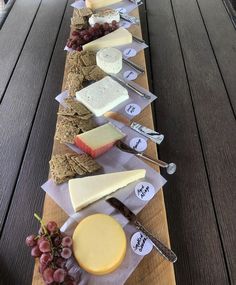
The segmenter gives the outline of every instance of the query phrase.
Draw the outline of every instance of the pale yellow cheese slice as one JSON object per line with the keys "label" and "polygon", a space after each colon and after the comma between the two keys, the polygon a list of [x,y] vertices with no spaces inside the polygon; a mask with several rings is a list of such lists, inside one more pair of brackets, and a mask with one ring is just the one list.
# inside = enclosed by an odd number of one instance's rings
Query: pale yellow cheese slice
{"label": "pale yellow cheese slice", "polygon": [[102,275],[107,274],[117,269],[122,262],[125,256],[127,243],[126,238],[124,231],[119,223],[113,218],[107,215],[103,214],[95,214],[87,217],[80,222],[76,228],[73,235],[73,252],[76,259],[79,265],[86,271],[92,274],[98,275]]}
{"label": "pale yellow cheese slice", "polygon": [[86,7],[90,8],[91,9],[96,9],[104,7],[110,5],[120,2],[122,1],[120,0],[86,0]]}
{"label": "pale yellow cheese slice", "polygon": [[108,47],[115,47],[125,45],[132,43],[132,34],[127,30],[121,27],[120,28],[111,33],[108,34],[102,37],[83,45],[83,50],[97,50]]}
{"label": "pale yellow cheese slice", "polygon": [[118,172],[105,174],[90,176],[82,178],[78,178],[69,180],[69,191],[72,204],[75,211],[79,211],[79,210],[100,199],[133,182],[137,180],[145,177],[146,171],[145,169],[138,169],[134,170]]}

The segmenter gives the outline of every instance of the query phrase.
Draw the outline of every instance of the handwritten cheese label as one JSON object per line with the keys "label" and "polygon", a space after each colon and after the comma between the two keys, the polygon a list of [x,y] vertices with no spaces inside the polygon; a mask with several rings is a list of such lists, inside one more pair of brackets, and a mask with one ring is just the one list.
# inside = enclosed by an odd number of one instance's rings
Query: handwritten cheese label
{"label": "handwritten cheese label", "polygon": [[154,196],[155,194],[155,190],[153,185],[147,182],[139,182],[135,187],[135,193],[138,198],[143,201],[147,201],[151,200]]}
{"label": "handwritten cheese label", "polygon": [[131,25],[132,24],[127,21],[123,20],[119,22],[119,27],[124,27],[122,28],[128,29]]}
{"label": "handwritten cheese label", "polygon": [[132,138],[129,143],[130,147],[134,149],[139,152],[143,152],[147,147],[147,143],[144,139],[139,137],[134,137],[136,138]]}
{"label": "handwritten cheese label", "polygon": [[139,231],[134,234],[131,239],[131,247],[133,251],[137,254],[142,256],[146,255],[150,253],[153,247],[153,245],[146,235]]}
{"label": "handwritten cheese label", "polygon": [[123,7],[119,7],[121,8],[116,8],[115,10],[122,14],[128,13],[127,12],[127,10]]}
{"label": "handwritten cheese label", "polygon": [[123,75],[124,79],[127,79],[125,80],[131,81],[136,79],[138,75],[137,72],[130,70],[126,70],[128,71],[125,71]]}
{"label": "handwritten cheese label", "polygon": [[128,48],[124,50],[123,53],[126,58],[133,57],[137,54],[137,51],[133,48]]}
{"label": "handwritten cheese label", "polygon": [[131,104],[126,105],[125,109],[126,113],[132,116],[134,116],[138,115],[141,111],[141,107],[138,105],[134,103],[129,103]]}

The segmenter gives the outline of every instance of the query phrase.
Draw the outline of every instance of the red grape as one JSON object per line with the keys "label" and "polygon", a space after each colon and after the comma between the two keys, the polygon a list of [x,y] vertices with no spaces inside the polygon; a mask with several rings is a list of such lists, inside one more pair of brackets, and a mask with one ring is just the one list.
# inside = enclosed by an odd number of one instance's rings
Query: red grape
{"label": "red grape", "polygon": [[40,263],[43,264],[47,264],[53,260],[53,256],[49,253],[43,253],[40,258]]}
{"label": "red grape", "polygon": [[91,36],[93,36],[95,32],[94,28],[90,27],[88,31]]}
{"label": "red grape", "polygon": [[65,247],[65,248],[62,249],[61,256],[66,259],[70,258],[72,254],[72,252],[70,248]]}
{"label": "red grape", "polygon": [[58,227],[56,223],[57,222],[51,221],[47,224],[47,227],[48,231],[52,233],[57,231],[58,229]]}
{"label": "red grape", "polygon": [[72,238],[68,236],[65,236],[62,240],[61,244],[62,244],[63,247],[71,247],[72,243]]}
{"label": "red grape", "polygon": [[113,20],[112,22],[112,26],[117,26],[117,21]]}
{"label": "red grape", "polygon": [[51,268],[46,268],[43,272],[43,277],[44,281],[48,283],[49,284],[53,283],[54,282],[53,273],[54,275],[54,270]]}
{"label": "red grape", "polygon": [[42,253],[41,252],[38,246],[39,245],[34,245],[36,246],[32,247],[31,251],[31,255],[34,257],[40,257]]}
{"label": "red grape", "polygon": [[37,241],[35,239],[35,235],[31,235],[27,237],[26,240],[26,245],[30,247],[32,247],[36,245],[37,243]]}
{"label": "red grape", "polygon": [[100,24],[99,23],[95,23],[94,27],[92,27],[96,30],[99,30],[100,28]]}
{"label": "red grape", "polygon": [[106,30],[104,33],[104,35],[106,35],[110,33],[109,30]]}
{"label": "red grape", "polygon": [[87,34],[87,31],[86,30],[82,30],[80,33],[80,37],[82,37]]}
{"label": "red grape", "polygon": [[38,245],[43,241],[48,241],[48,240],[45,236],[41,236],[37,241],[37,245]]}
{"label": "red grape", "polygon": [[106,31],[109,30],[109,24],[108,23],[104,23],[103,25],[103,29]]}
{"label": "red grape", "polygon": [[51,247],[49,241],[43,241],[45,240],[41,241],[39,244],[39,247],[40,251],[44,253],[49,252],[51,251]]}
{"label": "red grape", "polygon": [[56,270],[53,275],[53,278],[55,282],[60,282],[58,283],[64,282],[65,277],[67,273],[65,273],[67,272],[63,269],[60,268]]}
{"label": "red grape", "polygon": [[83,37],[86,42],[89,42],[90,38],[90,36],[86,34],[87,35],[83,35],[85,36]]}
{"label": "red grape", "polygon": [[82,46],[78,46],[76,50],[78,51],[82,51]]}
{"label": "red grape", "polygon": [[65,268],[64,267],[66,263],[66,260],[64,258],[60,257],[58,259],[57,257],[55,264],[56,262],[57,267],[61,268]]}
{"label": "red grape", "polygon": [[72,34],[72,36],[79,36],[79,32],[75,31],[73,31]]}
{"label": "red grape", "polygon": [[57,235],[56,237],[52,238],[52,242],[55,247],[58,247],[61,243],[62,240],[60,236]]}
{"label": "red grape", "polygon": [[44,271],[47,267],[47,265],[45,264],[39,264],[39,271],[42,275]]}

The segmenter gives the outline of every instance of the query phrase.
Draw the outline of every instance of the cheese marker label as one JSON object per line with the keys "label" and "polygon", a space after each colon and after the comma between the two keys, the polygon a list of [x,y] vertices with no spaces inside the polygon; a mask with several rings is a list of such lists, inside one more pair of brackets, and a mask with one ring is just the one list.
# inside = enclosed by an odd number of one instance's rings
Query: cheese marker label
{"label": "cheese marker label", "polygon": [[133,138],[131,139],[129,144],[131,148],[132,148],[139,152],[144,152],[142,151],[146,150],[147,146],[147,143],[145,139],[138,137]]}
{"label": "cheese marker label", "polygon": [[130,242],[132,250],[137,254],[143,256],[144,256],[150,253],[153,248],[153,245],[147,236],[143,233],[139,231],[140,232],[136,232],[132,237]]}
{"label": "cheese marker label", "polygon": [[138,105],[134,103],[129,103],[131,104],[126,105],[125,109],[126,113],[132,116],[134,116],[138,115],[141,111],[141,107]]}
{"label": "cheese marker label", "polygon": [[147,182],[139,182],[135,187],[135,193],[138,198],[143,201],[147,201],[151,200],[154,196],[155,194],[155,190],[153,185]]}

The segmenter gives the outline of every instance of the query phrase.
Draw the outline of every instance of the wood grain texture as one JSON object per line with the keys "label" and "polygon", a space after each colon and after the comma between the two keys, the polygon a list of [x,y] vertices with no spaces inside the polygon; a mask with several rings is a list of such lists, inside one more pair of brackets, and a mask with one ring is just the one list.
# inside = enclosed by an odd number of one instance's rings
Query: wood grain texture
{"label": "wood grain texture", "polygon": [[202,0],[198,0],[198,4],[205,24],[207,29],[210,41],[214,50],[214,53],[221,72],[228,95],[232,103],[233,108],[236,115],[236,98],[235,94],[236,86],[236,79],[235,81],[236,73],[236,34],[235,29],[222,1],[220,0],[210,0],[206,1]]}
{"label": "wood grain texture", "polygon": [[[173,266],[153,251],[150,255],[144,258],[144,259],[127,281],[126,284],[157,285],[155,284],[170,285],[175,284],[175,280]],[[169,239],[164,200],[162,191],[161,190],[150,203],[140,214],[140,218],[155,234],[159,236],[164,243],[169,245]],[[43,216],[45,221],[50,220],[55,220],[61,225],[66,221],[67,215],[53,202],[51,198],[46,195],[44,206]],[[153,127],[153,120],[150,105],[138,117],[138,121],[150,127]],[[56,141],[54,141],[53,153],[63,153],[69,150],[67,148]],[[32,284],[37,285],[42,285],[42,279],[38,272],[37,265],[36,263]],[[145,66],[144,52],[140,52],[136,57],[134,61]],[[148,84],[146,75],[142,75],[137,81],[141,86],[148,88]],[[147,153],[155,157],[157,156],[155,144],[151,143],[150,142]],[[132,27],[132,33],[138,36],[141,36],[141,30],[137,27]]]}
{"label": "wood grain texture", "polygon": [[206,164],[212,197],[214,205],[229,273],[230,280],[233,285],[236,281],[236,260],[235,249],[236,237],[235,233],[236,223],[236,193],[235,189],[236,181],[235,168],[236,152],[236,123],[234,114],[213,53],[196,1],[173,0],[173,6],[176,17],[188,77],[192,99],[195,111],[204,157]]}
{"label": "wood grain texture", "polygon": [[0,103],[3,97],[16,63],[21,52],[29,31],[30,29],[38,8],[41,2],[40,0],[34,0],[36,1],[28,0],[17,0],[14,4],[1,30],[0,35],[0,92]]}
{"label": "wood grain texture", "polygon": [[[206,171],[193,107],[180,46],[170,1],[160,0],[155,2],[146,0],[149,31],[153,82],[154,91],[159,93],[159,100],[155,103],[158,129],[165,134],[165,141],[158,149],[160,159],[176,162],[178,167],[175,176],[170,176],[164,192],[166,202],[171,242],[179,258],[175,266],[176,280],[177,284],[229,284],[225,262],[216,220]],[[189,17],[189,22],[185,24],[186,32],[189,37],[188,41],[196,46],[196,41],[202,44],[202,40],[196,38],[189,26],[196,25],[194,21],[195,13],[186,12],[187,3],[182,6],[181,21]],[[211,105],[206,105],[206,112],[211,109]],[[186,52],[191,53],[193,49],[192,45]],[[195,63],[191,63],[192,68],[196,67]],[[200,82],[206,82],[202,77]],[[200,103],[205,105],[204,100]],[[201,72],[202,65],[198,71]]]}
{"label": "wood grain texture", "polygon": [[53,50],[59,27],[67,0],[58,1],[56,0],[45,1],[42,2],[36,17],[28,38],[15,69],[9,86],[5,94],[4,99],[1,105],[0,120],[0,126],[1,136],[0,147],[1,151],[0,156],[0,164],[6,166],[0,170],[0,233],[2,228],[6,214],[14,188],[28,138],[37,108],[43,86]]}
{"label": "wood grain texture", "polygon": [[44,197],[44,193],[40,187],[47,178],[48,174],[48,162],[51,155],[54,132],[58,106],[54,98],[60,92],[63,78],[63,72],[66,54],[63,49],[69,32],[69,21],[73,10],[68,4],[60,30],[52,57],[44,87],[40,99],[32,130],[29,139],[13,197],[3,233],[0,242],[0,252],[1,266],[4,265],[0,272],[0,284],[8,285],[29,284],[31,283],[34,261],[30,256],[30,252],[29,248],[25,247],[25,238],[29,233],[37,232],[38,228],[38,223],[33,217],[34,212],[41,214]]}

